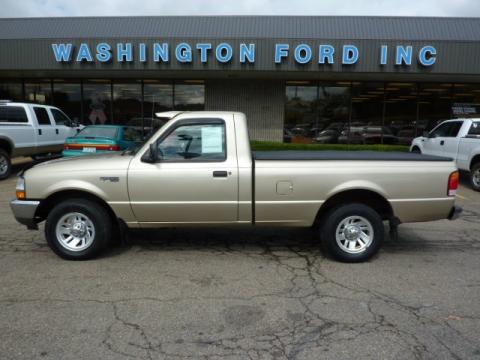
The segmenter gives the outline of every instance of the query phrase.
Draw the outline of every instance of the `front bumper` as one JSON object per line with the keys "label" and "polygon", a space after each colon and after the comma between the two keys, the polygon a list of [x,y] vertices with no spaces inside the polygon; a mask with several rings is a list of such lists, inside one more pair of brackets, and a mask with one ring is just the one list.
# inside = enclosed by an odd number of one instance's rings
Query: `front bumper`
{"label": "front bumper", "polygon": [[39,201],[17,200],[13,200],[9,203],[13,213],[16,220],[20,223],[27,226],[28,229],[38,229],[37,225],[35,221],[35,214],[36,210],[40,203]]}
{"label": "front bumper", "polygon": [[448,219],[451,220],[455,220],[459,217],[463,210],[462,208],[457,206],[453,206],[448,216]]}

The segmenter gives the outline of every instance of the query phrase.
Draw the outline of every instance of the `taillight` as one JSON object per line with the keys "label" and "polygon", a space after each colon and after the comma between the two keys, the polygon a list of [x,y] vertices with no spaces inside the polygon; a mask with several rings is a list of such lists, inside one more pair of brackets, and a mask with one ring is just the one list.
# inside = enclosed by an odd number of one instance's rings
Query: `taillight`
{"label": "taillight", "polygon": [[459,186],[459,173],[460,172],[456,171],[452,173],[451,173],[449,178],[448,185],[448,193],[447,191],[448,196],[455,196],[458,188]]}
{"label": "taillight", "polygon": [[108,150],[113,151],[119,151],[121,150],[119,145],[113,145],[109,147]]}
{"label": "taillight", "polygon": [[64,144],[64,150],[70,150],[70,148],[68,144]]}

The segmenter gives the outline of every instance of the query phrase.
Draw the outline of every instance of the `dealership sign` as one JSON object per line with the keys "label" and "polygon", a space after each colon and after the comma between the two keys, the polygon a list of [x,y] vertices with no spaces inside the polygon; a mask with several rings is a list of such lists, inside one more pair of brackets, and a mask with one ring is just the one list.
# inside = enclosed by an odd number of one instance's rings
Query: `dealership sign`
{"label": "dealership sign", "polygon": [[[134,44],[129,42],[112,44],[102,42],[92,46],[86,43],[82,43],[77,47],[70,43],[55,43],[51,45],[55,60],[60,63],[76,62],[81,63],[90,63],[97,62],[104,63],[115,62],[124,63],[139,62],[144,63],[151,61],[158,63],[168,63],[174,60],[180,63],[192,63],[196,56],[203,63],[208,63],[212,58],[219,63],[230,63],[236,57],[240,63],[247,63],[254,64],[256,59],[256,43],[240,43],[238,48],[234,48],[230,43],[224,42],[214,46],[210,43],[189,43],[183,42],[172,46],[168,43],[154,43],[149,45],[144,43]],[[272,49],[273,55],[271,61],[277,64],[285,63],[290,57],[298,64],[334,64],[338,62],[344,65],[355,65],[360,61],[361,53],[357,46],[348,43],[338,48],[329,44],[323,44],[314,47],[308,44],[304,43],[293,46],[287,43],[276,43]],[[411,66],[415,60],[421,65],[427,67],[434,65],[437,59],[437,51],[435,47],[429,45],[416,49],[410,45],[403,45],[395,46],[381,45],[378,52],[378,59],[379,65],[386,65],[390,62],[399,66]]]}

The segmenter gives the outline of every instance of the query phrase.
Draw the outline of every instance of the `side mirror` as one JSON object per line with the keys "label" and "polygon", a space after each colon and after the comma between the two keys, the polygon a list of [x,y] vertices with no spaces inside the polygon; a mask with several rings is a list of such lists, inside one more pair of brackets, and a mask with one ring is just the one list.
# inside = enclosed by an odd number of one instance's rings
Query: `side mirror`
{"label": "side mirror", "polygon": [[149,163],[154,163],[158,162],[159,158],[158,152],[158,148],[155,142],[149,145],[149,151],[143,155],[145,156],[142,157],[142,161]]}

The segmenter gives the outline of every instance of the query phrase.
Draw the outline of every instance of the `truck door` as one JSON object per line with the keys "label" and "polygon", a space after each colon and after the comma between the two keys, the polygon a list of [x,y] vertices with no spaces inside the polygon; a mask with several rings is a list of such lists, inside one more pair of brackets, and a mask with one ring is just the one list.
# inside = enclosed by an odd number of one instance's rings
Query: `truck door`
{"label": "truck door", "polygon": [[37,120],[38,125],[37,130],[37,148],[36,152],[37,154],[60,151],[62,147],[58,145],[58,141],[56,131],[53,120],[49,115],[46,108],[41,106],[33,106],[33,110]]}
{"label": "truck door", "polygon": [[178,120],[157,139],[156,144],[160,158],[155,164],[144,162],[138,157],[133,159],[129,169],[128,184],[131,207],[138,221],[145,226],[149,224],[210,223],[232,223],[238,221],[238,171],[236,154],[235,137],[233,130],[227,132],[225,121],[221,119],[201,119]]}
{"label": "truck door", "polygon": [[463,121],[453,121],[449,122],[450,128],[447,134],[443,137],[441,139],[440,143],[443,148],[443,152],[442,155],[457,160],[458,149],[459,145],[460,138],[458,136],[461,128],[463,124]]}
{"label": "truck door", "polygon": [[66,138],[76,135],[78,133],[75,127],[71,126],[73,123],[68,116],[58,109],[54,108],[49,108],[50,112],[55,124],[57,139],[56,139],[58,143],[63,145]]}
{"label": "truck door", "polygon": [[438,126],[429,133],[428,137],[424,139],[423,149],[423,153],[429,155],[444,156],[444,149],[445,141],[452,127],[451,122],[444,122]]}

